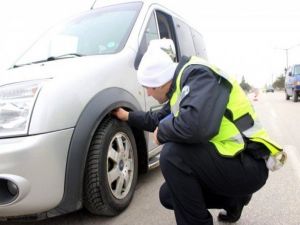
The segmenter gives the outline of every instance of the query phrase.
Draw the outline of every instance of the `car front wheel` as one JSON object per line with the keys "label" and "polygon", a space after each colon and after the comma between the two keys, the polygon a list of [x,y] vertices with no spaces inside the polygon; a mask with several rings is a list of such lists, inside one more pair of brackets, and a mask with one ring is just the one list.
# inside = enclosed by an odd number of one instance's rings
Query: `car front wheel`
{"label": "car front wheel", "polygon": [[298,92],[294,90],[293,93],[293,102],[297,102],[298,100]]}
{"label": "car front wheel", "polygon": [[129,126],[124,122],[109,118],[104,121],[96,131],[91,143],[86,164],[84,186],[84,205],[92,214],[112,216],[116,215],[123,211],[129,204],[134,194],[138,173],[137,152],[135,140],[132,132]]}

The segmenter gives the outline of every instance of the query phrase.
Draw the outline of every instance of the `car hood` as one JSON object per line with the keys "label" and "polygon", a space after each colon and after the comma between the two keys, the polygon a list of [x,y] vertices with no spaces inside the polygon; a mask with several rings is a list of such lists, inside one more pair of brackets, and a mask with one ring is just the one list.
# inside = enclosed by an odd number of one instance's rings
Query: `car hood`
{"label": "car hood", "polygon": [[118,62],[119,54],[113,55],[102,55],[90,56],[71,58],[65,58],[47,62],[41,63],[22,66],[23,67],[9,69],[0,74],[0,86],[7,84],[20,82],[41,79],[49,79],[58,77],[64,79],[71,79],[75,76],[84,76],[84,74],[94,71],[99,71],[99,69],[104,69],[105,65],[109,63]]}

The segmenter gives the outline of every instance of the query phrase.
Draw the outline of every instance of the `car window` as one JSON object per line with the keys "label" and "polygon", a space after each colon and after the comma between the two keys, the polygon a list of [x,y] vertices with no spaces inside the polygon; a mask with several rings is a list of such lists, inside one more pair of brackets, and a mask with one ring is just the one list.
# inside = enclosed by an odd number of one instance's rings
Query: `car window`
{"label": "car window", "polygon": [[134,64],[135,68],[137,69],[142,57],[146,51],[150,41],[154,39],[159,39],[159,35],[157,27],[156,18],[154,11],[151,15],[144,32],[142,38],[139,48]]}
{"label": "car window", "polygon": [[168,19],[165,13],[158,11],[157,12],[157,18],[159,30],[161,40],[163,38],[169,39],[172,39],[172,32],[169,24]]}
{"label": "car window", "polygon": [[42,38],[30,49],[25,54],[16,64],[23,64],[61,55],[70,53],[82,55],[112,54],[121,50],[124,46],[128,38],[142,4],[140,3],[129,3],[127,4],[123,4],[105,7],[100,9],[96,9],[73,19],[66,23],[57,26],[50,31]]}
{"label": "car window", "polygon": [[175,23],[175,27],[177,36],[178,39],[180,52],[181,56],[185,55],[186,56],[191,56],[195,55],[195,53],[193,41],[191,31],[189,26],[179,19],[178,18],[174,18]]}
{"label": "car window", "polygon": [[[136,69],[137,69],[142,57],[146,51],[149,44],[151,40],[156,39],[168,38],[173,40],[175,46],[176,48],[176,44],[173,25],[172,18],[171,16],[163,12],[159,11],[153,11],[147,24],[147,26],[143,34],[141,42],[139,47],[139,51],[135,60],[134,64]],[[178,57],[176,57],[175,61],[178,61]]]}
{"label": "car window", "polygon": [[207,59],[207,54],[203,39],[202,35],[195,30],[191,28],[192,35],[193,41],[194,42],[195,52],[196,56],[203,57],[201,58]]}
{"label": "car window", "polygon": [[300,75],[300,65],[295,65],[294,70],[294,75]]}
{"label": "car window", "polygon": [[147,26],[147,27],[144,34],[147,47],[150,41],[155,39],[159,39],[158,28],[157,30],[157,25],[155,17],[155,13],[152,13],[148,23]]}
{"label": "car window", "polygon": [[176,50],[176,56],[175,61],[178,62],[179,57],[177,44],[175,32],[174,27],[173,17],[170,15],[162,11],[158,10],[156,12],[157,18],[157,22],[159,29],[159,34],[161,39],[165,38],[173,40]]}

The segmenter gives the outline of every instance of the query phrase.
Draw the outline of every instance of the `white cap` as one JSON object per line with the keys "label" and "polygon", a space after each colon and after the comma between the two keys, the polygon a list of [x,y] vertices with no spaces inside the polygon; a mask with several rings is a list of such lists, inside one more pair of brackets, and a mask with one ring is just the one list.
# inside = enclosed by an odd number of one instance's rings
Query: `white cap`
{"label": "white cap", "polygon": [[175,53],[175,49],[173,41],[169,39],[162,39],[160,40],[154,40],[150,41],[148,48],[141,61],[137,74],[137,78],[139,83],[144,86],[149,87],[159,87],[163,85],[172,79],[174,75],[177,65],[178,64],[173,61],[168,53]]}

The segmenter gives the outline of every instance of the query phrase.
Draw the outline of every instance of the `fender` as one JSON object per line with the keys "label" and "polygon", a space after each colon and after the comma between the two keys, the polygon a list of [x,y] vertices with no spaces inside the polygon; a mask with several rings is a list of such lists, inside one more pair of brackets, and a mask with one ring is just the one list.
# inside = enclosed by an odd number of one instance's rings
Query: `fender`
{"label": "fender", "polygon": [[66,168],[65,183],[64,194],[62,200],[58,206],[47,213],[47,217],[51,217],[71,212],[80,209],[82,206],[83,183],[86,160],[90,144],[94,133],[99,125],[106,115],[107,115],[115,108],[122,106],[134,110],[141,110],[141,107],[135,97],[127,91],[123,89],[114,87],[103,90],[93,97],[87,105],[81,114],[75,127],[68,152]]}

